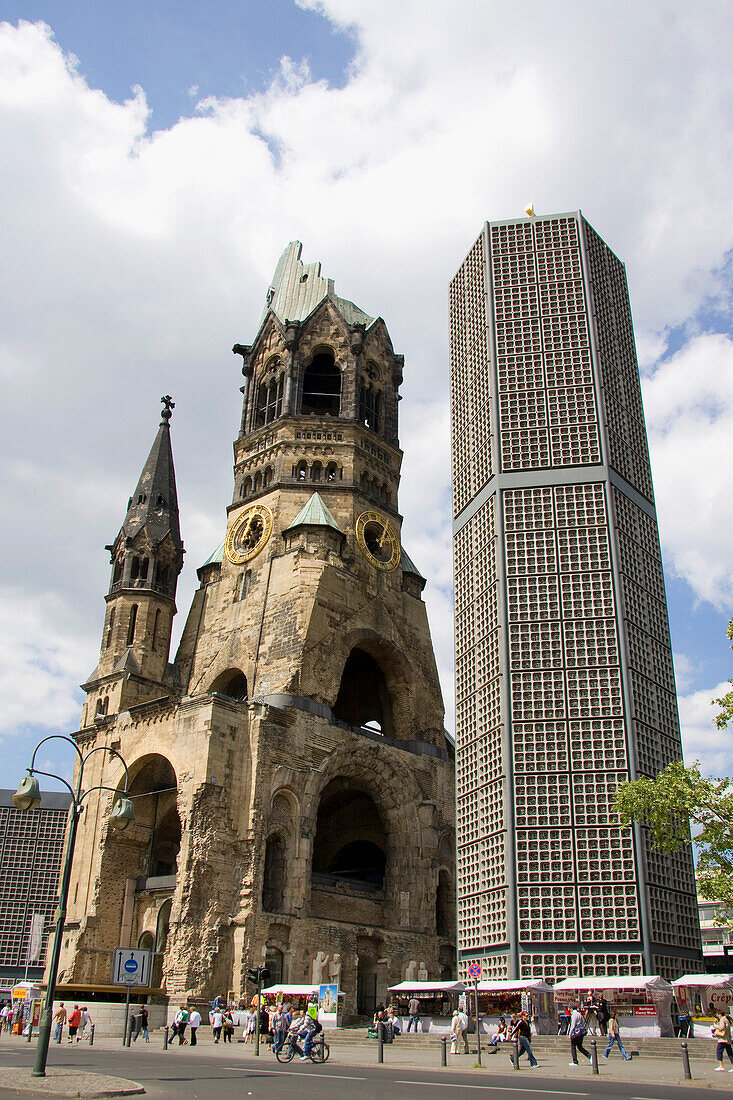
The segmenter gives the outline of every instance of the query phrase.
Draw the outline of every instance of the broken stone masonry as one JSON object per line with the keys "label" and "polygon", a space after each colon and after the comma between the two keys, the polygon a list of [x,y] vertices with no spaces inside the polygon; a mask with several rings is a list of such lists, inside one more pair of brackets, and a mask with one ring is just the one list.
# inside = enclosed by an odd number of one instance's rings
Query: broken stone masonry
{"label": "broken stone masonry", "polygon": [[[184,563],[169,426],[173,402],[166,396],[160,427],[111,553],[112,573],[98,666],[83,686],[88,696],[76,740],[83,753],[101,744],[119,750],[128,765],[136,822],[121,835],[108,828],[110,795],[92,796],[79,828],[60,967],[61,986],[110,988],[111,956],[117,945],[146,947],[156,952],[151,988],[177,1000],[245,989],[246,968],[267,965],[272,982],[337,981],[345,994],[345,1014],[368,1014],[400,979],[451,978],[455,971],[454,767],[422,592],[425,582],[401,545],[397,494],[402,454],[398,444],[398,395],[404,360],[395,354],[384,322],[336,295],[317,263],[304,265],[299,242],[291,243],[278,263],[260,328],[251,346],[235,345],[244,376],[242,426],[234,447],[234,492],[223,543],[198,570],[199,582],[173,664],[169,659],[177,580]],[[123,773],[115,758],[100,752],[88,764],[85,782],[120,787]]]}

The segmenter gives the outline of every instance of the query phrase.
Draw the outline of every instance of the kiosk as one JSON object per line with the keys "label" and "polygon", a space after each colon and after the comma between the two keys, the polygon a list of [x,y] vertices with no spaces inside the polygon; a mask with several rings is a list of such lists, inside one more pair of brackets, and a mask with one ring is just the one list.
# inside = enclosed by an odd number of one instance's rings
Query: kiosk
{"label": "kiosk", "polygon": [[481,1021],[481,1031],[492,1034],[498,1029],[499,1018],[503,1016],[508,1021],[511,1014],[525,1011],[529,1013],[533,1034],[555,1034],[557,1025],[553,987],[539,979],[526,979],[516,981],[506,980],[480,981],[478,985],[479,999],[479,1014]]}
{"label": "kiosk", "polygon": [[691,1034],[695,1037],[710,1038],[716,1009],[728,1014],[733,1007],[733,974],[687,974],[672,982],[680,1019],[680,1036],[685,1037],[689,1032],[689,1023],[686,1029],[683,1024],[690,1018],[692,1029]]}
{"label": "kiosk", "polygon": [[[278,1003],[289,1004],[293,1010],[308,1009],[313,1005],[318,1006],[322,986],[311,984],[276,984],[262,989],[262,1004],[271,1009]],[[342,1027],[344,994],[331,985],[324,986],[324,1008],[318,1010],[318,1016],[325,1027]]]}
{"label": "kiosk", "polygon": [[409,1017],[408,1009],[410,1000],[415,998],[420,1002],[419,1027],[420,1032],[449,1033],[453,1011],[457,1007],[460,995],[470,988],[462,982],[451,982],[431,981],[421,982],[403,981],[397,985],[389,988],[390,998],[389,1004],[395,1006],[400,1019],[402,1034],[405,1035]]}
{"label": "kiosk", "polygon": [[674,1031],[671,1012],[673,992],[672,985],[659,976],[653,975],[569,978],[555,984],[554,991],[556,1006],[566,1006],[576,1002],[581,1003],[594,993],[604,997],[611,1011],[616,1011],[622,1035],[639,1038],[652,1037],[673,1037]]}

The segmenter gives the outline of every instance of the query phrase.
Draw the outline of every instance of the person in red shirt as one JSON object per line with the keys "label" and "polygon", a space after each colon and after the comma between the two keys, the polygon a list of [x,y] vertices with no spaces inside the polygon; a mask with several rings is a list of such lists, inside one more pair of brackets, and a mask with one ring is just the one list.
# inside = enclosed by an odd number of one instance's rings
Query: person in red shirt
{"label": "person in red shirt", "polygon": [[68,1040],[69,1044],[73,1043],[78,1031],[82,1016],[79,1006],[75,1004],[73,1010],[69,1016],[68,1021]]}

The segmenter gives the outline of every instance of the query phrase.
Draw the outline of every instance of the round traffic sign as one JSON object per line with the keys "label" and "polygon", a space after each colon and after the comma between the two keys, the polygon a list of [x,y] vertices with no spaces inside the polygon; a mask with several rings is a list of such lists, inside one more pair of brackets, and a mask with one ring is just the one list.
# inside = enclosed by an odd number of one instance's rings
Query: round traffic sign
{"label": "round traffic sign", "polygon": [[477,962],[472,962],[474,963],[469,964],[468,973],[471,978],[481,978],[481,964]]}
{"label": "round traffic sign", "polygon": [[133,958],[129,958],[124,964],[124,968],[126,972],[131,973],[135,973],[138,968],[138,962]]}

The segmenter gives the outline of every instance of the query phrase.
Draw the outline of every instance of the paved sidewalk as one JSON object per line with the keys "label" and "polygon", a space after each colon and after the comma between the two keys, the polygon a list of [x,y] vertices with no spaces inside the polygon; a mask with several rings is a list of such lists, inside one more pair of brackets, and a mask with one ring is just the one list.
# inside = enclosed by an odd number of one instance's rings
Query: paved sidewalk
{"label": "paved sidewalk", "polygon": [[43,1079],[31,1077],[31,1069],[0,1067],[0,1096],[11,1090],[45,1095],[49,1097],[78,1098],[85,1100],[101,1097],[117,1097],[144,1094],[145,1090],[142,1085],[134,1081],[102,1074],[49,1066]]}
{"label": "paved sidewalk", "polygon": [[[607,1061],[599,1051],[599,1080],[657,1086],[688,1085],[733,1089],[733,1073],[716,1072],[715,1044],[710,1042],[709,1058],[691,1057],[692,1081],[685,1080],[682,1057],[640,1055],[627,1062],[622,1060],[618,1050],[614,1050]],[[513,1070],[506,1045],[493,1055],[482,1049],[483,1069],[474,1068],[476,1061],[475,1047],[470,1055],[447,1055],[448,1071],[464,1073],[477,1081],[511,1073],[519,1083],[529,1075],[546,1079],[591,1081],[595,1079],[589,1063],[583,1058],[577,1068],[570,1066],[569,1045],[568,1049],[553,1053],[535,1052],[540,1066],[532,1070],[525,1056],[520,1061],[520,1070]],[[166,1056],[172,1060],[185,1059],[191,1054],[233,1064],[242,1064],[272,1068],[278,1064],[267,1046],[263,1044],[259,1058],[254,1057],[252,1045],[239,1043],[214,1045],[208,1036],[200,1039],[196,1047],[171,1045]],[[440,1048],[411,1046],[406,1036],[394,1043],[384,1045],[384,1066],[393,1068],[440,1071]],[[329,1066],[373,1067],[377,1065],[377,1045],[353,1044],[328,1036],[331,1052]],[[131,1068],[148,1053],[162,1053],[162,1041],[151,1040],[150,1044],[133,1043]],[[95,1039],[94,1050],[122,1052],[122,1042],[118,1039]]]}

